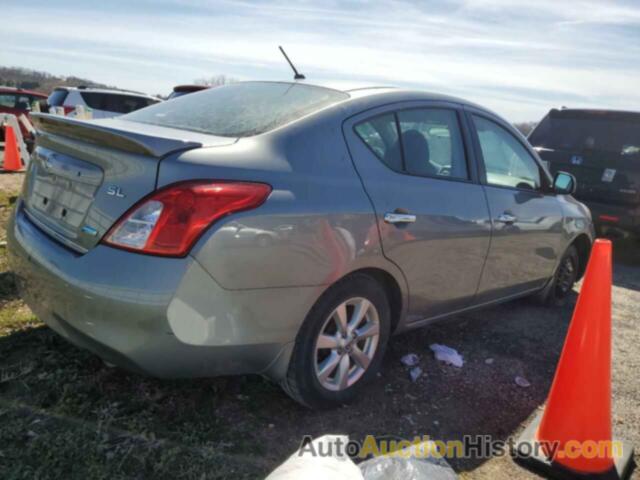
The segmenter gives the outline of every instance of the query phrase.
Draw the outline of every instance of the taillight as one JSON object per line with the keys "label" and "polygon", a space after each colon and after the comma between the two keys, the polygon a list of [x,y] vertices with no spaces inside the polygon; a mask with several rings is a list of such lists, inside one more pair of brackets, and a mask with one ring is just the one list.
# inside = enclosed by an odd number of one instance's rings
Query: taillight
{"label": "taillight", "polygon": [[115,247],[147,254],[167,256],[185,256],[205,229],[217,220],[231,213],[257,208],[265,201],[272,189],[269,185],[261,183],[214,181],[189,181],[167,186],[139,202],[124,215],[105,235],[103,243]]}

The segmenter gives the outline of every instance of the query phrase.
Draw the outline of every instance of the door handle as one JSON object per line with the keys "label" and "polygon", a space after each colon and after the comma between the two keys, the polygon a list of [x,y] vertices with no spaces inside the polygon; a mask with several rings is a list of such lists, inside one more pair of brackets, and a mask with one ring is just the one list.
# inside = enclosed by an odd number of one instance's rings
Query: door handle
{"label": "door handle", "polygon": [[499,216],[496,219],[497,222],[508,224],[512,224],[516,222],[517,218],[516,217],[512,215],[507,213],[504,213]]}
{"label": "door handle", "polygon": [[384,216],[384,222],[392,224],[397,224],[414,223],[416,220],[416,216],[411,214],[401,213],[386,213]]}

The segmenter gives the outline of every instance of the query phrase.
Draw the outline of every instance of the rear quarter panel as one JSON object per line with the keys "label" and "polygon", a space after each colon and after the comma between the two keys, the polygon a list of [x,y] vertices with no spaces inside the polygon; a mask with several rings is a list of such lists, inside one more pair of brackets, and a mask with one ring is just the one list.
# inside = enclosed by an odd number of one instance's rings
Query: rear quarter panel
{"label": "rear quarter panel", "polygon": [[186,179],[239,180],[269,183],[274,188],[266,202],[257,209],[232,215],[212,226],[194,247],[192,254],[222,287],[228,289],[272,288],[329,285],[350,272],[363,268],[377,267],[390,273],[404,290],[404,280],[398,269],[381,255],[379,236],[373,209],[351,162],[341,130],[343,116],[339,109],[331,109],[266,134],[239,140],[236,145],[193,150],[161,163],[159,171],[159,187]]}

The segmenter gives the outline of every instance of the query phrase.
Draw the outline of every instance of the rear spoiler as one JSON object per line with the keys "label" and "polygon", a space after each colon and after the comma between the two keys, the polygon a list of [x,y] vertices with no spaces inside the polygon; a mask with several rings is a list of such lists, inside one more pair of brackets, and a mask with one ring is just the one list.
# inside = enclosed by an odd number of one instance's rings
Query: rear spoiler
{"label": "rear spoiler", "polygon": [[[88,121],[61,116],[41,113],[32,113],[30,116],[38,135],[43,134],[57,135],[98,145],[113,148],[131,153],[155,157],[159,158],[176,151],[203,147],[203,143],[165,136],[159,136],[136,132],[134,122],[112,121],[108,124],[100,124],[104,121]],[[131,130],[125,127],[131,126]]]}

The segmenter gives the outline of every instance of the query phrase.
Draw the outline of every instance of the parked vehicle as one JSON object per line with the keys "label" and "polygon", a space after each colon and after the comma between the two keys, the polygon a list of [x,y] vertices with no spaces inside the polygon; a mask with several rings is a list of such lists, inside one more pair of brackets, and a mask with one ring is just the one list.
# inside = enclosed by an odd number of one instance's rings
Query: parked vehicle
{"label": "parked vehicle", "polygon": [[640,234],[640,112],[626,112],[606,110],[554,109],[549,112],[530,135],[529,140],[543,160],[547,161],[551,172],[564,171],[572,173],[578,181],[575,197],[591,208],[596,226],[604,232]]}
{"label": "parked vehicle", "polygon": [[187,94],[196,92],[204,90],[210,88],[210,87],[202,85],[179,85],[174,87],[172,92],[167,99],[168,100],[174,99]]}
{"label": "parked vehicle", "polygon": [[75,116],[76,107],[82,106],[86,109],[92,109],[92,118],[108,118],[132,112],[137,110],[159,102],[159,99],[144,94],[118,90],[113,90],[83,87],[56,87],[48,98],[48,103],[50,107],[63,107],[65,115]]}
{"label": "parked vehicle", "polygon": [[[21,89],[10,87],[0,87],[0,113],[11,114],[17,116],[24,115],[28,117],[34,103],[46,100],[47,96],[42,93],[29,90]],[[29,149],[31,149],[33,144],[33,139],[31,133],[27,130],[23,124],[20,124],[21,133]],[[4,130],[0,127],[0,142],[4,142]]]}
{"label": "parked vehicle", "polygon": [[336,406],[353,399],[378,370],[390,335],[465,311],[535,293],[553,303],[567,297],[575,281],[583,275],[594,233],[587,208],[572,198],[573,177],[559,172],[552,181],[526,140],[505,121],[485,109],[451,97],[391,89],[340,91],[305,84],[270,82],[241,82],[166,102],[117,118],[89,122],[47,115],[37,115],[38,142],[24,190],[8,227],[9,258],[24,298],[36,314],[62,336],[115,364],[160,377],[191,377],[230,374],[262,373],[281,383],[295,400],[312,407]]}

